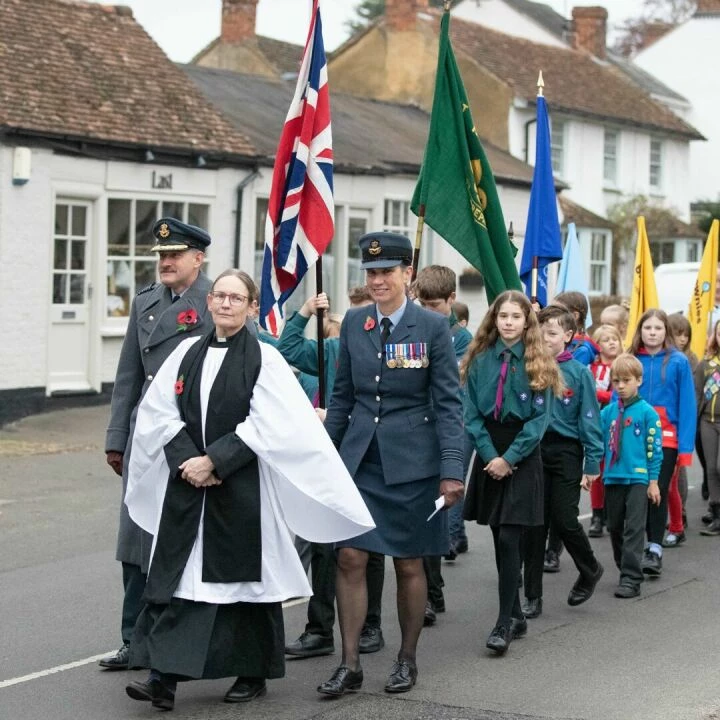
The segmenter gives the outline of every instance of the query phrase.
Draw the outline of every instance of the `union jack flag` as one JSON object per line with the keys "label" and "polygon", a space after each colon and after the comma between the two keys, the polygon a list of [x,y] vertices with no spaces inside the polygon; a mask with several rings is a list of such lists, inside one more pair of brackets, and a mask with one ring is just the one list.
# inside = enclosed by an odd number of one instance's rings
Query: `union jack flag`
{"label": "union jack flag", "polygon": [[282,326],[283,305],[301,281],[307,270],[327,248],[334,234],[333,159],[327,65],[323,42],[319,0],[313,0],[311,23],[295,92],[277,149],[265,229],[265,249],[262,269],[260,319],[262,326],[277,336]]}

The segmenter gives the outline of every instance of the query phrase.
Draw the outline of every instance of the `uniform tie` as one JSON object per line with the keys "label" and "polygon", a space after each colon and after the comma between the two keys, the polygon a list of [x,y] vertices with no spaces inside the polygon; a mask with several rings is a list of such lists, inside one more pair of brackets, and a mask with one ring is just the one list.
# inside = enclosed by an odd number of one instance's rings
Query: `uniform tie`
{"label": "uniform tie", "polygon": [[380,340],[381,348],[384,352],[384,347],[388,340],[391,332],[391,326],[392,324],[390,318],[386,317],[383,317],[380,322],[381,328]]}
{"label": "uniform tie", "polygon": [[180,299],[181,296],[179,295],[173,295],[172,298],[171,303],[175,303],[176,301]]}
{"label": "uniform tie", "polygon": [[496,395],[494,412],[493,415],[495,420],[500,420],[503,399],[504,387],[508,372],[510,355],[510,351],[506,349],[502,351],[501,355],[502,359],[502,365],[500,371],[500,375]]}

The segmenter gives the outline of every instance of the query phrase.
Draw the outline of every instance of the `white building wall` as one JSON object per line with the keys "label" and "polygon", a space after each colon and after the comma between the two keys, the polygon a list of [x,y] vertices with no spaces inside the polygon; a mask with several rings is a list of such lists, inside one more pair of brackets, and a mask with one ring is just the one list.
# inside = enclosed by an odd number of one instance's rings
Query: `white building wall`
{"label": "white building wall", "polygon": [[452,15],[461,19],[477,23],[497,31],[514,36],[524,38],[537,43],[559,47],[568,47],[565,43],[526,15],[518,12],[501,0],[464,0],[452,10]]}
{"label": "white building wall", "polygon": [[720,116],[720,78],[717,69],[720,64],[720,16],[692,18],[660,39],[634,58],[637,64],[686,97],[693,106],[686,119],[707,138],[707,142],[696,141],[691,144],[690,154],[689,195],[691,200],[720,200],[720,128],[717,121]]}

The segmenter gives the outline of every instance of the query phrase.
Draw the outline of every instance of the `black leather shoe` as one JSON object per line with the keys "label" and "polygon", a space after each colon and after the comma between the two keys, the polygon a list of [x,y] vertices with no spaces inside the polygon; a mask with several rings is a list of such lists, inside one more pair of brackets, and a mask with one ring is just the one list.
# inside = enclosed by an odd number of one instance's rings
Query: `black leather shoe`
{"label": "black leather shoe", "polygon": [[646,549],[641,564],[642,572],[650,577],[659,577],[662,573],[662,558],[656,553]]}
{"label": "black leather shoe", "polygon": [[573,586],[568,596],[567,602],[571,606],[577,606],[587,601],[593,594],[596,586],[605,571],[603,567],[598,561],[596,573],[589,578],[585,578],[581,575]]}
{"label": "black leather shoe", "polygon": [[467,539],[462,539],[455,544],[455,550],[457,554],[463,554],[467,552],[469,548]]}
{"label": "black leather shoe", "polygon": [[437,619],[435,611],[428,600],[426,603],[424,614],[424,626],[427,627],[431,626],[435,624]]}
{"label": "black leather shoe", "polygon": [[538,598],[526,598],[522,605],[522,611],[526,619],[533,619],[538,617],[542,614],[543,604],[542,597]]}
{"label": "black leather shoe", "polygon": [[452,561],[456,560],[458,554],[456,548],[455,543],[451,541],[449,548],[448,553],[443,556],[446,561]]}
{"label": "black leather shoe", "polygon": [[125,643],[115,654],[103,658],[98,662],[99,666],[108,670],[127,670],[129,663],[129,644]]}
{"label": "black leather shoe", "polygon": [[588,531],[588,537],[595,538],[599,538],[603,536],[603,525],[602,514],[600,513],[596,514],[594,512]]}
{"label": "black leather shoe", "polygon": [[348,666],[341,665],[334,672],[330,679],[317,687],[317,692],[327,695],[334,696],[341,696],[347,692],[353,692],[361,689],[363,681],[363,670],[353,671]]}
{"label": "black leather shoe", "polygon": [[239,703],[248,702],[256,698],[263,696],[267,693],[266,681],[262,678],[252,678],[238,677],[234,684],[226,693],[224,697],[224,702],[229,703]]}
{"label": "black leather shoe", "polygon": [[304,658],[332,654],[334,651],[334,643],[332,637],[327,638],[315,633],[308,632],[304,632],[297,640],[285,646],[285,653],[296,658]]}
{"label": "black leather shoe", "polygon": [[486,647],[500,655],[504,654],[507,650],[512,639],[511,631],[509,627],[498,624],[493,629],[486,643]]}
{"label": "black leather shoe", "polygon": [[415,663],[407,660],[399,660],[394,663],[384,689],[388,693],[401,693],[410,691],[415,684],[417,680],[418,671]]}
{"label": "black leather shoe", "polygon": [[636,597],[640,595],[640,587],[637,585],[633,585],[621,584],[614,590],[614,596],[618,598],[624,599],[628,599]]}
{"label": "black leather shoe", "polygon": [[153,679],[146,682],[131,681],[126,687],[126,692],[129,697],[135,700],[152,702],[153,707],[160,709],[170,711],[174,709],[174,704],[175,692],[158,680]]}
{"label": "black leather shoe", "polygon": [[359,642],[359,652],[362,654],[368,654],[380,651],[385,645],[381,628],[366,626],[362,630]]}
{"label": "black leather shoe", "polygon": [[510,632],[512,640],[520,638],[526,635],[528,627],[527,622],[525,618],[516,618],[512,617],[511,622]]}
{"label": "black leather shoe", "polygon": [[543,567],[543,571],[547,573],[556,573],[560,571],[560,562],[558,553],[552,550],[547,550],[545,554],[544,564]]}

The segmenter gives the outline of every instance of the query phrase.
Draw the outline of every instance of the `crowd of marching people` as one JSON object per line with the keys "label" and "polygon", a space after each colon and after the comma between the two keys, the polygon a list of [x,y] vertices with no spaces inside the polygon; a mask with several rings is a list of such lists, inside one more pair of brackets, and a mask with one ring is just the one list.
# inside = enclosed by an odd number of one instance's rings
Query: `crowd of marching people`
{"label": "crowd of marching people", "polygon": [[[412,245],[402,234],[374,232],[359,239],[366,284],[349,292],[351,308],[343,319],[333,315],[324,292],[309,298],[275,338],[257,324],[258,288],[248,274],[230,269],[211,282],[200,271],[210,237],[200,229],[166,217],[154,226],[160,281],[137,295],[118,371],[106,449],[109,464],[125,481],[119,552],[125,587],[121,650],[99,663],[107,669],[149,668],[147,681],[127,684],[129,697],[172,710],[178,681],[235,676],[226,702],[248,702],[267,693],[267,679],[283,677],[285,656],[304,658],[333,653],[336,606],[342,657],[333,674],[316,688],[321,695],[338,697],[363,687],[362,655],[383,648],[381,605],[386,557],[393,559],[401,643],[383,689],[390,693],[409,692],[418,680],[417,645],[421,630],[445,611],[441,565],[468,551],[465,520],[491,527],[498,581],[498,613],[485,645],[501,656],[543,611],[543,574],[557,570],[563,547],[578,569],[566,601],[572,607],[589,601],[602,577],[613,576],[615,598],[637,598],[643,582],[663,574],[664,551],[686,541],[687,468],[698,450],[709,506],[701,534],[720,536],[720,320],[713,322],[704,358],[692,354],[688,319],[653,307],[640,316],[628,347],[628,309],[617,304],[605,308],[591,336],[587,331],[588,302],[580,292],[563,292],[542,309],[513,289],[497,295],[474,335],[468,330],[467,307],[455,301],[455,274],[435,264],[412,276]],[[305,631],[296,639],[285,642],[281,602],[297,596],[310,596]],[[609,533],[616,570],[602,567],[589,540]],[[320,309],[326,316],[320,341],[306,338],[307,323]],[[592,515],[587,533],[578,516],[582,491],[589,491]],[[319,395],[320,352],[324,363],[326,401]]]}

